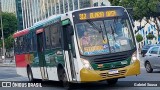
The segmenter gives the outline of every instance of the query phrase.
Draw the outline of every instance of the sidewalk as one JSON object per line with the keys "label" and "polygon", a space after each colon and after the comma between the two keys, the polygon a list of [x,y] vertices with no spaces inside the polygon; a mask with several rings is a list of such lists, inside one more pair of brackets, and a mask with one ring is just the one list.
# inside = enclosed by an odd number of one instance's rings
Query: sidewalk
{"label": "sidewalk", "polygon": [[1,63],[0,61],[0,67],[15,67],[15,60],[12,59],[14,58],[7,58],[4,60],[0,59]]}

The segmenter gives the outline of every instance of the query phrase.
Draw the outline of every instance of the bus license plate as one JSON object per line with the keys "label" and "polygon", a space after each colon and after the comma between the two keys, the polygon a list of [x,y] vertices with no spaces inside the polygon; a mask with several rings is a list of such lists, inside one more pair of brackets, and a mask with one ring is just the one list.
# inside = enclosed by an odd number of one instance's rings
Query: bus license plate
{"label": "bus license plate", "polygon": [[114,74],[119,73],[118,70],[109,70],[108,74]]}

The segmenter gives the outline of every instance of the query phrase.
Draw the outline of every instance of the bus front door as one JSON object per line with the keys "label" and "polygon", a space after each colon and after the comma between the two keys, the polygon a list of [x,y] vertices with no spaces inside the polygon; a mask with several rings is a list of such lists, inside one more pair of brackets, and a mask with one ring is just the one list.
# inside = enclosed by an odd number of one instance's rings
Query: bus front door
{"label": "bus front door", "polygon": [[44,40],[43,36],[44,38],[44,34],[42,31],[41,33],[37,33],[37,47],[38,45],[37,49],[38,47],[37,51],[38,49],[39,64],[41,75],[43,80],[47,80],[48,79],[48,75],[47,71],[45,58],[44,51]]}
{"label": "bus front door", "polygon": [[[71,80],[71,81],[75,81],[76,79],[76,72],[75,67],[76,67],[74,63],[75,56],[74,58],[73,52],[75,51],[74,48],[74,44],[73,46],[74,42],[72,36],[73,35],[70,35],[69,31],[70,33],[70,25],[65,25],[67,26],[63,26],[63,36],[64,46],[65,54],[68,58],[68,60],[67,59],[67,58],[66,59],[66,63],[68,61],[70,63],[67,64],[67,68],[69,69],[68,72],[69,70],[71,75],[69,75]],[[66,53],[67,52],[69,53]]]}

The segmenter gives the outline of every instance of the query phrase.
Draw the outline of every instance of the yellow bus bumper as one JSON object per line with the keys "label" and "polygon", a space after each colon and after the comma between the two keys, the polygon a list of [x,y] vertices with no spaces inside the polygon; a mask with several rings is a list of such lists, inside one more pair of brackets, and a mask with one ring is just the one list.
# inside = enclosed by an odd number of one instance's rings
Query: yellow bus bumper
{"label": "yellow bus bumper", "polygon": [[139,60],[137,60],[132,64],[123,68],[115,69],[118,70],[119,73],[113,74],[108,74],[108,70],[101,71],[97,70],[97,71],[85,69],[86,68],[81,69],[80,74],[81,82],[87,82],[100,81],[114,78],[118,78],[134,75],[139,75],[140,73],[140,64]]}

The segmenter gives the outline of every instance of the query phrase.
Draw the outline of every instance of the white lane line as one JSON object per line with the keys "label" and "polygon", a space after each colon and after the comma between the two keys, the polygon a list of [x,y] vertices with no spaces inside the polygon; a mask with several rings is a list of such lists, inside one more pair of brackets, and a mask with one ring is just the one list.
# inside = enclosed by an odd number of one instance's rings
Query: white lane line
{"label": "white lane line", "polygon": [[28,78],[24,77],[13,77],[15,78],[10,78],[0,79],[0,81],[28,81]]}

